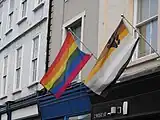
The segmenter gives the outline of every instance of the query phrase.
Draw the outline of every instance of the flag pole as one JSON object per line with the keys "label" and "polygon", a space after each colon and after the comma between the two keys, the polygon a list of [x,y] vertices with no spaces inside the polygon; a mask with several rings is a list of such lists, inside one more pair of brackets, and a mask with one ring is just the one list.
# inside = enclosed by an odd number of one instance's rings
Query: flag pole
{"label": "flag pole", "polygon": [[121,15],[122,19],[124,19],[128,24],[129,22],[129,24],[135,31],[136,32],[137,32],[142,39],[148,44],[146,45],[150,45],[149,46],[158,56],[159,59],[160,57],[160,56],[158,52],[151,46],[149,42],[147,42],[146,38],[136,29],[126,17],[122,14]]}
{"label": "flag pole", "polygon": [[80,39],[72,30],[73,29],[69,28],[68,29],[78,40],[78,42],[79,40],[81,44],[82,42],[82,44],[93,56],[97,61],[98,59],[97,58],[93,53],[92,51],[91,53],[91,51]]}
{"label": "flag pole", "polygon": [[[80,39],[72,30],[73,29],[69,28],[67,29],[81,42],[79,43],[83,43],[82,44],[93,56],[97,61],[98,59],[97,58],[93,53],[92,51],[91,53],[91,51]],[[81,80],[80,87],[80,96],[81,94],[81,86],[84,80]]]}

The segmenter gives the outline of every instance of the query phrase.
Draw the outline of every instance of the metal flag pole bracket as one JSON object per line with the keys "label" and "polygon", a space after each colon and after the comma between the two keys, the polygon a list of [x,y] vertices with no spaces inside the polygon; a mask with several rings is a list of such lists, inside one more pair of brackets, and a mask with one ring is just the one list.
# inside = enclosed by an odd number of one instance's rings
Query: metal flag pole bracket
{"label": "metal flag pole bracket", "polygon": [[[95,60],[99,60],[97,58],[89,48],[83,43],[77,35],[73,32],[71,28],[68,28],[68,29],[77,39],[81,44],[82,42],[82,44],[91,54],[95,59]],[[84,81],[85,80],[81,80],[80,86],[81,87],[82,85],[82,84]],[[81,94],[81,89],[80,87],[80,89],[80,96]]]}
{"label": "metal flag pole bracket", "polygon": [[81,44],[82,42],[82,44],[93,56],[97,61],[98,59],[97,58],[93,53],[92,51],[91,53],[91,51],[80,39],[72,30],[73,29],[69,28],[68,29],[78,40],[78,42],[79,40]]}
{"label": "metal flag pole bracket", "polygon": [[160,60],[160,56],[158,52],[151,46],[149,42],[147,42],[146,38],[136,29],[126,17],[122,14],[121,15],[122,19],[124,19],[135,31],[136,32],[137,32],[140,37],[145,41],[145,44],[146,42],[148,46],[156,53],[158,57],[157,56],[157,60]]}

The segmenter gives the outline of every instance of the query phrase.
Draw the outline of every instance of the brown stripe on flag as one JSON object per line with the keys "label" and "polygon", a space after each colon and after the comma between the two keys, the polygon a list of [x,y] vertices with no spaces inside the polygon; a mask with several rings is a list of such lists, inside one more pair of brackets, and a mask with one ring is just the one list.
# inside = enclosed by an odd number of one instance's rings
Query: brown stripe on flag
{"label": "brown stripe on flag", "polygon": [[127,29],[123,21],[120,25],[121,26],[117,29],[117,33],[118,35],[126,29]]}

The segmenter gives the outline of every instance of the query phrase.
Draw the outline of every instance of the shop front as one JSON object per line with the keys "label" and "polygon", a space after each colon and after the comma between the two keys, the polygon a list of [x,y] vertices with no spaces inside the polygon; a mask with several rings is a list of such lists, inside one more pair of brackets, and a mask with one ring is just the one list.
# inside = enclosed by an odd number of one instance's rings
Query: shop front
{"label": "shop front", "polygon": [[120,83],[114,85],[109,89],[108,94],[105,99],[101,97],[94,95],[96,96],[91,96],[92,108],[91,116],[92,120],[118,120],[116,119],[123,120],[159,120],[160,118],[160,103],[159,105],[160,97],[160,73],[156,71],[156,73],[149,74],[144,76]]}
{"label": "shop front", "polygon": [[28,96],[18,99],[14,101],[7,101],[5,104],[1,105],[0,106],[0,120],[40,120],[41,118],[40,119],[37,103],[37,95],[36,93],[34,94],[30,94],[32,95]]}
{"label": "shop front", "polygon": [[73,85],[69,88],[67,90],[59,99],[56,99],[52,94],[48,93],[44,94],[45,95],[40,95],[38,101],[39,99],[39,109],[41,113],[41,116],[43,120],[89,120],[91,119],[91,115],[90,113],[91,109],[91,105],[89,96],[87,92],[88,90],[84,85],[80,84],[77,84]]}

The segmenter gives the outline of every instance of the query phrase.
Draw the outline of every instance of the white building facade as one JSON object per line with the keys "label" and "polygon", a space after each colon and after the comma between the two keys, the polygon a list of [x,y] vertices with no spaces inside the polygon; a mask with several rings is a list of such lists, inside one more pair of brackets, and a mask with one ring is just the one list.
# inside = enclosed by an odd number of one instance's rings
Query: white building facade
{"label": "white building facade", "polygon": [[[48,23],[47,20],[49,5],[49,0],[0,0],[0,107],[0,112],[1,120],[7,120],[7,114],[9,114],[11,120],[22,119],[26,118],[27,119],[33,116],[38,116],[38,108],[36,102],[29,105],[29,104],[25,106],[19,105],[25,101],[31,98],[32,95],[36,93],[36,91],[41,89],[41,86],[38,84],[45,72],[46,56],[47,32]],[[20,106],[10,111],[10,113],[4,112],[8,110],[7,109],[7,103],[16,103]]]}
{"label": "white building facade", "polygon": [[[108,89],[106,98],[95,95],[89,91],[88,96],[81,93],[79,91],[87,92],[83,89],[81,84],[74,85],[69,88],[63,95],[60,99],[56,100],[53,96],[47,97],[50,95],[46,93],[46,96],[42,96],[41,104],[42,114],[45,120],[51,119],[66,120],[75,120],[82,119],[79,117],[84,117],[88,120],[92,119],[95,120],[113,120],[117,119],[121,120],[128,119],[137,120],[138,118],[143,119],[149,119],[150,118],[149,114],[154,116],[150,116],[156,119],[160,117],[159,95],[159,86],[160,62],[157,54],[160,54],[160,37],[158,33],[160,30],[160,22],[159,18],[160,12],[160,0],[89,0],[52,0],[54,4],[52,8],[51,27],[50,55],[49,60],[51,65],[58,52],[65,38],[65,34],[68,28],[70,28],[90,50],[95,56],[99,56],[99,55],[118,25],[121,19],[121,14],[123,14],[128,21],[143,35],[146,40],[152,47],[152,48],[141,38],[134,53],[133,57],[128,66],[121,76],[119,80],[117,80],[117,84],[113,84],[112,88]],[[77,78],[81,80],[87,76],[94,63],[96,60],[92,59],[90,60]],[[136,39],[138,35],[128,23],[128,27],[133,30],[133,35]],[[86,101],[86,96],[90,97],[90,102]],[[82,47],[82,51],[88,52],[83,46]],[[53,111],[50,115],[48,111]],[[127,110],[127,113],[121,113]],[[89,108],[84,108],[85,105]],[[110,111],[114,111],[113,113]]]}

